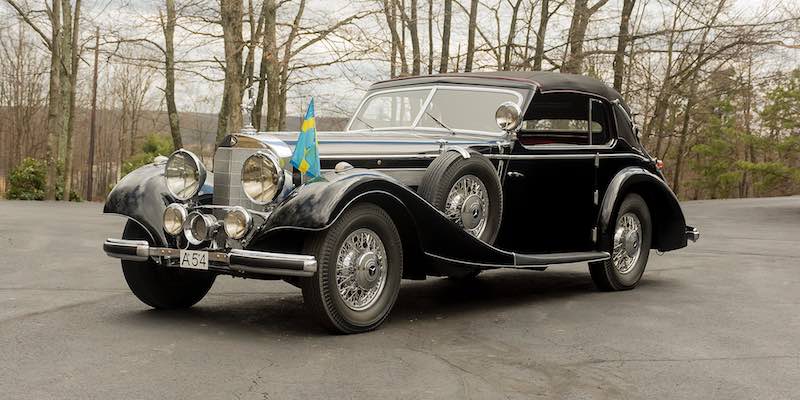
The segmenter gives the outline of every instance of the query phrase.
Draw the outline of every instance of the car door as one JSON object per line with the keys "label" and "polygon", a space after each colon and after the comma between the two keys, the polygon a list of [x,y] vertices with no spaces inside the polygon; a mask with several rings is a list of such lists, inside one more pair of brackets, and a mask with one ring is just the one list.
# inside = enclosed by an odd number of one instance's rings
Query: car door
{"label": "car door", "polygon": [[537,94],[527,112],[508,161],[504,185],[505,206],[499,246],[521,253],[545,253],[586,251],[594,249],[595,235],[594,230],[598,206],[597,175],[600,154],[607,150],[611,136],[611,125],[608,116],[608,105],[605,101],[584,94],[557,93],[553,94]]}

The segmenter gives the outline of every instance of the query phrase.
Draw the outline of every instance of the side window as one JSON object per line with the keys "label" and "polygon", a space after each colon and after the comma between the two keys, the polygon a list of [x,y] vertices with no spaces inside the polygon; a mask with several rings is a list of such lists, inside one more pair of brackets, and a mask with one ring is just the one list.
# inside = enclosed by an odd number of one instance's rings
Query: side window
{"label": "side window", "polygon": [[606,102],[586,95],[567,93],[557,93],[553,94],[539,94],[535,97],[525,117],[518,137],[522,144],[527,145],[595,145],[607,143],[611,137],[609,106]]}

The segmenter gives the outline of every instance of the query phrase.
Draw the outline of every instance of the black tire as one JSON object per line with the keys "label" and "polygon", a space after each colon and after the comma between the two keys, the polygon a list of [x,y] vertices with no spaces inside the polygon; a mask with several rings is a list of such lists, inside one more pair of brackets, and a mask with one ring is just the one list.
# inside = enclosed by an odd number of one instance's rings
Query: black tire
{"label": "black tire", "polygon": [[[142,262],[122,260],[122,268],[125,279],[129,287],[135,296],[144,303],[156,309],[183,309],[191,307],[202,299],[211,288],[215,280],[215,275],[206,271],[195,271],[164,267],[150,260]],[[136,223],[129,221],[126,225],[123,234],[123,239],[140,240],[151,240],[148,234]]]}
{"label": "black tire", "polygon": [[[371,203],[361,203],[347,209],[329,229],[309,236],[306,241],[304,254],[313,254],[317,260],[317,272],[311,277],[304,280],[302,287],[305,304],[316,320],[327,329],[335,333],[360,333],[375,329],[385,321],[394,305],[398,295],[402,276],[403,254],[401,238],[390,216],[380,207]],[[360,229],[368,229],[375,233],[382,242],[386,257],[386,279],[383,287],[372,304],[365,309],[357,310],[352,308],[345,303],[336,284],[337,259],[346,237]]]}
{"label": "black tire", "polygon": [[[605,261],[590,263],[589,268],[593,282],[598,289],[604,291],[616,291],[633,289],[638,285],[645,270],[651,248],[652,232],[652,224],[649,209],[645,201],[638,194],[629,194],[620,204],[613,216],[614,225],[610,227],[604,240],[610,250],[611,258]],[[634,265],[625,273],[621,273],[614,261],[614,236],[621,218],[628,213],[633,213],[638,219],[641,225],[641,236],[640,253]]]}
{"label": "black tire", "polygon": [[489,201],[486,225],[479,239],[489,244],[493,244],[498,234],[502,218],[503,198],[501,181],[493,164],[484,156],[478,153],[471,152],[469,158],[464,159],[458,151],[447,151],[432,162],[427,169],[418,191],[419,195],[428,201],[441,211],[445,212],[447,198],[451,189],[459,179],[466,175],[476,176],[483,184],[487,191]]}

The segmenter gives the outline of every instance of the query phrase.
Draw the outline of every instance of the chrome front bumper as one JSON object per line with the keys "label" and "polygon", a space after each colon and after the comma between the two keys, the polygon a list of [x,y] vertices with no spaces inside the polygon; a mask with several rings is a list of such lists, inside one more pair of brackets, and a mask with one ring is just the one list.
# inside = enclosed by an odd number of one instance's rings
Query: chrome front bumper
{"label": "chrome front bumper", "polygon": [[[315,257],[308,255],[286,254],[233,249],[229,252],[215,251],[208,251],[209,257],[209,270],[225,273],[244,273],[279,276],[295,276],[308,277],[313,275],[317,270],[317,262]],[[103,249],[108,256],[125,260],[140,261],[145,261],[151,258],[156,259],[161,259],[163,265],[170,266],[174,264],[169,261],[180,258],[180,250],[171,248],[151,247],[147,241],[116,239],[108,238],[103,245]]]}
{"label": "chrome front bumper", "polygon": [[700,233],[698,229],[693,227],[687,226],[686,233],[687,240],[691,240],[692,242],[696,242],[700,237]]}

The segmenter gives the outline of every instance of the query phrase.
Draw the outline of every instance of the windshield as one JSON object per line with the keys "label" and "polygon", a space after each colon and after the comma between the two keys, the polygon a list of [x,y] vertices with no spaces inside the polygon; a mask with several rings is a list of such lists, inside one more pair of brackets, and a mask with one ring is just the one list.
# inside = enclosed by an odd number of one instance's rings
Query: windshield
{"label": "windshield", "polygon": [[408,90],[388,92],[369,97],[353,120],[349,130],[412,127],[427,99],[431,89],[421,89],[419,90]]}
{"label": "windshield", "polygon": [[[501,134],[502,130],[498,126],[495,119],[495,112],[500,104],[509,101],[521,106],[522,97],[520,93],[499,89],[439,87],[434,88],[388,91],[369,96],[352,120],[349,130],[366,130],[392,128],[408,128],[421,127],[435,130],[484,132]],[[431,90],[435,90],[434,95],[429,97]]]}
{"label": "windshield", "polygon": [[519,96],[515,93],[502,91],[474,90],[438,88],[417,126],[437,129],[444,125],[447,129],[493,133],[503,133],[496,121],[495,112],[502,103],[510,101],[520,106]]}

